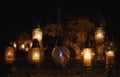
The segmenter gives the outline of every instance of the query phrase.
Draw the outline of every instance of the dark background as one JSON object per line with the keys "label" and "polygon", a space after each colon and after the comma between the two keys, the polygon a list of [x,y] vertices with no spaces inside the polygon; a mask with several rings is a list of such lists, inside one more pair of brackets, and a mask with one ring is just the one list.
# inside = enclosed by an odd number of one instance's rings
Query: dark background
{"label": "dark background", "polygon": [[[112,0],[113,1],[107,0],[109,1],[105,0],[42,0],[36,1],[34,0],[30,1],[32,0],[25,1],[27,0],[21,1],[23,0],[3,0],[5,1],[0,1],[0,44],[3,48],[3,43],[5,42],[7,43],[8,41],[6,40],[9,40],[13,37],[11,36],[17,37],[20,32],[27,31],[31,32],[32,28],[35,26],[36,22],[39,22],[41,26],[44,26],[47,22],[52,21],[57,21],[57,8],[60,7],[61,9],[62,14],[75,13],[79,14],[79,13],[84,15],[93,16],[95,15],[96,11],[101,11],[106,21],[106,34],[107,34],[114,37],[114,41],[116,42],[116,46],[117,50],[116,53],[117,63],[118,67],[120,63],[119,57],[120,59],[120,54],[119,50],[120,43],[119,38],[120,40],[120,33],[119,28],[120,22],[119,20],[120,16],[119,7],[120,5],[118,1]],[[65,18],[65,16],[62,17]]]}
{"label": "dark background", "polygon": [[[0,2],[0,28],[0,40],[7,40],[5,39],[10,37],[8,36],[13,33],[14,33],[14,35],[20,32],[29,30],[30,32],[35,25],[36,21],[40,23],[41,26],[44,26],[49,20],[52,21],[56,21],[57,19],[57,8],[60,7],[63,14],[70,13],[80,13],[85,14],[91,16],[95,14],[98,10],[102,12],[102,14],[104,17],[106,21],[106,31],[114,35],[119,36],[120,35],[119,28],[120,23],[119,22],[119,16],[120,18],[119,11],[119,2],[114,1],[100,0],[51,0],[27,1],[18,0],[20,1],[10,0],[7,1],[5,0]],[[65,18],[65,17],[66,16],[62,17]],[[118,38],[120,37],[116,37]]]}

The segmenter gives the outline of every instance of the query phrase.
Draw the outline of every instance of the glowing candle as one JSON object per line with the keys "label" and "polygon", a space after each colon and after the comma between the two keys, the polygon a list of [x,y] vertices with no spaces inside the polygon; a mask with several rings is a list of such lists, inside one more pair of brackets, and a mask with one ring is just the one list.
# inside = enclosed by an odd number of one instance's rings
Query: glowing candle
{"label": "glowing candle", "polygon": [[84,66],[91,66],[92,55],[91,54],[91,49],[89,48],[85,48],[84,50],[83,48],[84,55],[83,56],[83,60]]}
{"label": "glowing candle", "polygon": [[11,63],[15,60],[15,53],[14,48],[10,47],[9,46],[6,50],[5,54],[5,58],[6,62]]}
{"label": "glowing candle", "polygon": [[101,40],[105,37],[104,36],[102,33],[98,33],[96,36],[96,39]]}
{"label": "glowing candle", "polygon": [[106,64],[114,64],[114,52],[112,51],[107,51],[106,54]]}
{"label": "glowing candle", "polygon": [[42,37],[43,33],[40,27],[38,25],[38,28],[33,29],[32,36],[33,39],[38,39],[39,43],[43,42],[42,41]]}
{"label": "glowing candle", "polygon": [[40,64],[43,60],[44,59],[44,55],[43,51],[40,47],[39,43],[37,39],[34,39],[32,43],[32,46],[29,52],[28,53],[28,60],[32,63],[36,64]]}
{"label": "glowing candle", "polygon": [[21,46],[22,49],[25,49],[25,45],[23,43]]}
{"label": "glowing candle", "polygon": [[40,56],[39,53],[35,52],[34,52],[32,56],[32,59],[35,61],[39,61],[40,60]]}
{"label": "glowing candle", "polygon": [[96,29],[95,33],[95,37],[96,41],[102,41],[104,38],[105,33],[103,28],[101,27],[100,27]]}
{"label": "glowing candle", "polygon": [[16,43],[14,43],[13,46],[15,49],[17,47]]}

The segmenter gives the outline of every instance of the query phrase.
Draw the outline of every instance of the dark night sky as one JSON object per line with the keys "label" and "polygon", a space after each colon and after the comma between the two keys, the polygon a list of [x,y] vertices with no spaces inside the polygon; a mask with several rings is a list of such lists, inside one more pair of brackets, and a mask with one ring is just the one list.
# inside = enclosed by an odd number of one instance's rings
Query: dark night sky
{"label": "dark night sky", "polygon": [[[103,14],[107,24],[106,25],[109,30],[111,30],[115,32],[118,31],[119,28],[118,28],[120,24],[119,23],[119,15],[120,17],[118,10],[119,12],[119,6],[118,2],[115,2],[103,0],[62,0],[49,0],[29,1],[25,1],[19,0],[21,1],[16,1],[8,0],[10,1],[6,1],[0,2],[0,16],[1,22],[0,24],[2,28],[0,29],[1,31],[0,35],[6,36],[7,32],[3,31],[5,28],[8,32],[11,31],[19,31],[23,30],[24,31],[28,29],[31,29],[35,24],[37,20],[41,25],[43,25],[47,22],[48,18],[50,20],[55,20],[55,19],[57,15],[57,9],[59,6],[62,10],[62,12],[67,13],[75,12],[76,13],[81,13],[81,12],[90,14],[92,15],[98,10],[102,11]],[[92,14],[90,13],[94,13]]]}

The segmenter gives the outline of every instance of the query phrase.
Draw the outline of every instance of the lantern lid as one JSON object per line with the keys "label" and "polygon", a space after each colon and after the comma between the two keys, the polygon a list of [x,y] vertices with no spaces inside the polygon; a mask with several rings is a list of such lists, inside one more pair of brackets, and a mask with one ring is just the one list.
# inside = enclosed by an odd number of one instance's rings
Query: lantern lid
{"label": "lantern lid", "polygon": [[40,46],[38,39],[34,39],[33,41],[32,48],[39,48]]}

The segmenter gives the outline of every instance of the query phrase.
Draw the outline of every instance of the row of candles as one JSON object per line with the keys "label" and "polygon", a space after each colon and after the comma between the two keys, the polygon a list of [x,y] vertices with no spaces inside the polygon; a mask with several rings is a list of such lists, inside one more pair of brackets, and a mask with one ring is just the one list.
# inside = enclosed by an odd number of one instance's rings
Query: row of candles
{"label": "row of candles", "polygon": [[[92,66],[92,59],[94,55],[93,56],[94,52],[93,54],[91,48],[84,48],[83,51],[83,60],[84,66]],[[106,65],[114,65],[114,58],[115,56],[114,51],[110,50],[108,51],[106,51]]]}
{"label": "row of candles", "polygon": [[[37,28],[33,29],[32,36],[34,37],[32,39],[34,40],[29,42],[29,47],[28,47],[23,43],[19,46],[19,50],[26,51],[28,52],[29,50],[28,56],[28,60],[31,62],[36,63],[40,63],[41,57],[41,56],[43,53],[42,52],[42,48],[40,47],[42,44],[42,37],[43,33],[40,27],[38,25]],[[15,59],[15,54],[17,47],[18,47],[16,42],[12,42],[12,45],[7,47],[6,48],[5,53],[4,57],[5,55],[5,59],[7,63],[13,63],[13,62]],[[35,46],[35,42],[38,46],[38,42],[40,44],[39,47],[33,47],[33,43]]]}
{"label": "row of candles", "polygon": [[[91,66],[92,62],[91,64],[92,60],[93,55],[91,55],[95,53],[92,53],[92,52],[91,48],[84,48],[83,51],[83,61],[85,62],[83,62],[85,66]],[[6,50],[5,56],[5,60],[10,63],[15,60],[15,52],[14,48],[8,47]],[[114,64],[114,55],[115,57],[114,51],[110,50],[106,52],[106,64]],[[35,53],[31,53],[32,57],[32,60],[35,61],[39,61],[40,59],[39,60],[40,57],[39,52],[34,52]],[[60,55],[61,57],[61,61],[65,60],[63,58],[62,60],[62,55]],[[36,51],[34,48],[33,51]],[[38,51],[38,49],[36,50]]]}
{"label": "row of candles", "polygon": [[[44,57],[44,54],[42,48],[42,36],[43,34],[40,28],[39,27],[33,30],[33,39],[32,46],[29,53],[28,52],[28,57],[29,61],[37,64],[42,62]],[[60,46],[58,51],[58,49],[56,49],[57,51],[55,52],[60,52],[56,54],[52,53],[52,56],[55,62],[59,63],[57,64],[65,65],[69,60],[71,53],[70,55],[69,50],[66,51],[67,48],[66,48],[62,46],[60,50]],[[94,53],[93,48],[90,48],[86,47],[88,48],[83,48],[83,49],[81,53],[83,54],[81,54],[83,57],[83,65],[86,66],[92,66],[92,60],[94,55],[95,57],[95,51]],[[5,53],[5,58],[6,62],[11,63],[15,60],[15,51],[16,45],[13,46],[15,47],[7,47]],[[106,59],[106,63],[107,65],[111,64],[114,64],[114,59],[115,55],[114,50],[113,50],[109,47],[107,48],[109,49],[105,51],[106,56],[104,57],[106,57],[105,61]],[[97,29],[95,33],[95,38],[97,42],[103,41],[104,37],[104,33],[105,34],[102,28],[101,27]],[[33,44],[35,40],[38,41],[40,46],[38,47],[33,47]],[[24,46],[21,47],[25,48]],[[59,46],[55,47],[58,48],[58,47]],[[53,51],[55,50],[54,48]]]}

